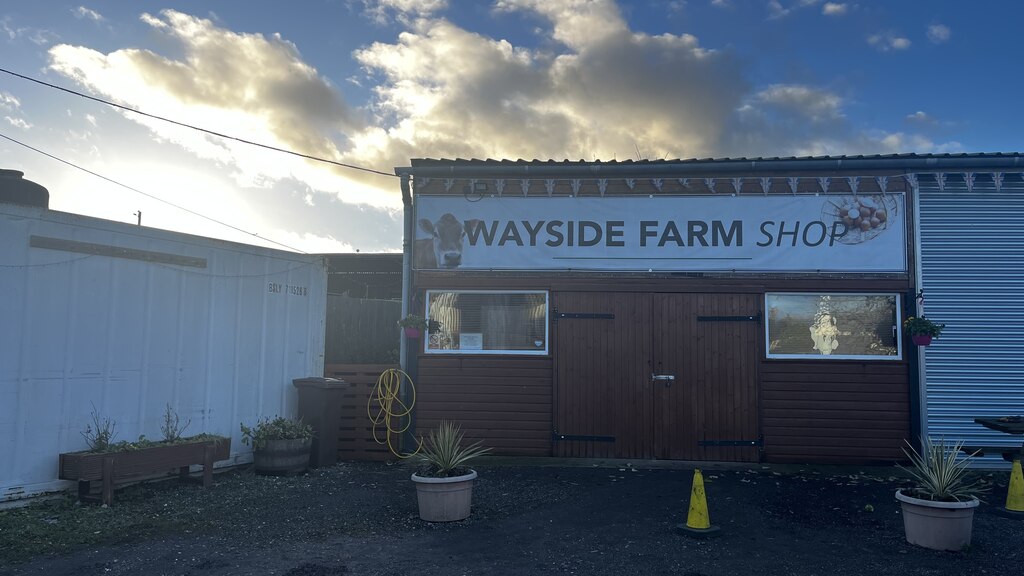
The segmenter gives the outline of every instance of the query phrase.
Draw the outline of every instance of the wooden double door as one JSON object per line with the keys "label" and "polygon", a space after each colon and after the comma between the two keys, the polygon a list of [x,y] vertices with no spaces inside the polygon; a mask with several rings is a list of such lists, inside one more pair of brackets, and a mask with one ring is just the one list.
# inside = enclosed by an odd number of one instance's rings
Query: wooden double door
{"label": "wooden double door", "polygon": [[761,313],[762,297],[758,294],[616,293],[597,292],[553,293],[555,374],[553,420],[556,456],[733,461],[758,461],[759,447],[744,443],[758,440],[757,367],[760,359]]}

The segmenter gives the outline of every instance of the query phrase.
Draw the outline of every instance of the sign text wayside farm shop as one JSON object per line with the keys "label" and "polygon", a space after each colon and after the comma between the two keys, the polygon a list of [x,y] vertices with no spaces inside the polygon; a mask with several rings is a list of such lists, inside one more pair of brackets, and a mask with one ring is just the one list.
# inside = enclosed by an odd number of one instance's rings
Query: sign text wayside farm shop
{"label": "sign text wayside farm shop", "polygon": [[458,196],[419,196],[416,200],[417,235],[414,250],[414,266],[419,269],[684,271],[901,273],[907,271],[904,194],[881,195],[703,196],[574,198],[535,198],[487,197],[474,201]]}

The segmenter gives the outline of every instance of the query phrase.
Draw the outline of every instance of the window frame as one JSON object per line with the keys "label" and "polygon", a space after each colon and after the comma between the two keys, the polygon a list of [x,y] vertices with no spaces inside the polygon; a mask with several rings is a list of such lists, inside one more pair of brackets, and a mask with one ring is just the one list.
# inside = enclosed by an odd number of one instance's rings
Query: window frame
{"label": "window frame", "polygon": [[425,291],[424,308],[424,317],[428,319],[431,299],[431,294],[442,293],[471,294],[497,294],[501,295],[516,294],[539,294],[544,296],[544,345],[542,349],[534,350],[510,350],[492,349],[470,350],[459,349],[437,350],[429,348],[430,333],[426,331],[423,339],[422,350],[423,354],[436,355],[494,355],[517,356],[546,356],[550,354],[550,321],[551,317],[550,300],[550,291],[546,290],[454,289],[429,289]]}
{"label": "window frame", "polygon": [[[888,291],[872,292],[836,292],[820,291],[816,292],[804,291],[775,291],[764,293],[764,342],[766,359],[775,361],[784,360],[864,361],[896,362],[904,360],[904,351],[902,333],[900,329],[902,318],[902,294]],[[770,352],[771,338],[769,318],[769,297],[774,296],[827,296],[835,297],[852,296],[884,296],[891,297],[896,301],[894,322],[896,349],[896,355],[834,354],[779,354]]]}

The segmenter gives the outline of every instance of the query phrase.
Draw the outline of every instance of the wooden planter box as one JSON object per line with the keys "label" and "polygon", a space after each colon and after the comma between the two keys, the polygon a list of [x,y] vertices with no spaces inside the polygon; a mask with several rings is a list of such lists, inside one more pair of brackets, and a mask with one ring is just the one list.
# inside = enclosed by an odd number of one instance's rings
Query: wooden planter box
{"label": "wooden planter box", "polygon": [[229,459],[231,439],[225,438],[219,441],[208,440],[190,443],[155,446],[132,451],[101,453],[80,452],[60,454],[59,479],[78,481],[79,500],[87,499],[91,481],[102,480],[102,502],[111,506],[113,499],[113,490],[115,483],[132,478],[164,472],[177,468],[181,479],[188,479],[190,465],[203,465],[202,483],[205,488],[212,485],[213,462]]}

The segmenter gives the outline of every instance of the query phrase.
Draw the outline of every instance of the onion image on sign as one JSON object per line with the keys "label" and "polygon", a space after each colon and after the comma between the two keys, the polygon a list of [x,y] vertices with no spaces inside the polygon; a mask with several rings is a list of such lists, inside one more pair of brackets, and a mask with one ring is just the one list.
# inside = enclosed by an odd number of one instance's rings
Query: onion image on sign
{"label": "onion image on sign", "polygon": [[842,244],[860,244],[876,237],[889,227],[889,223],[897,216],[898,206],[896,197],[885,195],[861,195],[857,196],[837,196],[826,201],[822,210],[823,222],[834,222],[841,221],[846,227],[847,233],[836,239]]}

